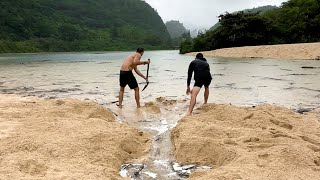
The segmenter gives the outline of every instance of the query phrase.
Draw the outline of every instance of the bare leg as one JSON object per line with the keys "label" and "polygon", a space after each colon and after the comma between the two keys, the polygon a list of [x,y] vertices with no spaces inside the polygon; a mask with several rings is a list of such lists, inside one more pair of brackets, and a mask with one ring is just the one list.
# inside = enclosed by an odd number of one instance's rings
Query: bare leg
{"label": "bare leg", "polygon": [[124,87],[120,87],[119,96],[119,108],[122,108],[123,97],[124,95],[124,90],[125,88]]}
{"label": "bare leg", "polygon": [[191,92],[191,97],[189,109],[187,113],[187,116],[191,116],[192,114],[193,109],[196,103],[196,98],[200,90],[200,87],[194,86]]}
{"label": "bare leg", "polygon": [[134,89],[135,93],[135,98],[137,106],[137,108],[140,108],[140,98],[139,91],[139,87],[138,87]]}
{"label": "bare leg", "polygon": [[207,104],[208,99],[209,95],[209,87],[205,87],[204,98],[204,104]]}

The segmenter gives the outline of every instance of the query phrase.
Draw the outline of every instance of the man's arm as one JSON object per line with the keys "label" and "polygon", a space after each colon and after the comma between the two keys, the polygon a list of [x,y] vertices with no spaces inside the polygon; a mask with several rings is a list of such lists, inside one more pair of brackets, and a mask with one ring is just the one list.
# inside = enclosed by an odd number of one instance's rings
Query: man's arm
{"label": "man's arm", "polygon": [[188,74],[187,83],[187,87],[186,94],[189,95],[191,91],[190,90],[190,84],[192,76],[192,74],[194,70],[193,63],[191,62],[188,69]]}
{"label": "man's arm", "polygon": [[141,55],[139,54],[137,55],[135,55],[133,62],[133,63],[135,66],[145,64],[143,65],[150,63],[149,59],[148,61],[140,61],[141,57]]}
{"label": "man's arm", "polygon": [[191,80],[194,69],[193,63],[191,62],[189,66],[188,71],[187,85],[189,88]]}
{"label": "man's arm", "polygon": [[137,65],[134,69],[137,74],[144,79],[147,80],[145,76],[137,69]]}

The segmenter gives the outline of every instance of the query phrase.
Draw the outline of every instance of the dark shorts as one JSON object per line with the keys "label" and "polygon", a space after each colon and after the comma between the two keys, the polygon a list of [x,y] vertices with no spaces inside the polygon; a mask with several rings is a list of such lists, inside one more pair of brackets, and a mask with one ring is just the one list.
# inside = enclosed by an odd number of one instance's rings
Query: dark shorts
{"label": "dark shorts", "polygon": [[133,74],[132,71],[120,71],[120,77],[119,82],[120,80],[120,85],[121,87],[125,87],[127,85],[131,88],[129,89],[134,89],[138,87],[138,83],[137,83],[136,79]]}
{"label": "dark shorts", "polygon": [[203,86],[207,87],[211,84],[211,80],[213,79],[202,79],[204,80],[199,80],[195,81],[194,86],[200,87],[201,88]]}

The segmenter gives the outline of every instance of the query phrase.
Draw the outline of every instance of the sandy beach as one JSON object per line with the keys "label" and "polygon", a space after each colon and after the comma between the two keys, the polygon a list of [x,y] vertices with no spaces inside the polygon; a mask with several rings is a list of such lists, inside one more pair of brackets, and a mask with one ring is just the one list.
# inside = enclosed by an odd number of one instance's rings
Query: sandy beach
{"label": "sandy beach", "polygon": [[[277,45],[255,46],[237,47],[233,48],[229,48],[219,49],[211,51],[207,51],[203,52],[204,56],[211,57],[218,57],[241,58],[258,58],[281,59],[287,59],[310,60],[320,60],[320,43],[302,43],[300,44],[289,44]],[[194,55],[197,53],[195,52],[188,54]]]}
{"label": "sandy beach", "polygon": [[[122,179],[119,174],[121,165],[128,162],[143,162],[149,157],[151,144],[151,134],[132,128],[126,123],[121,123],[116,121],[112,112],[93,102],[68,99],[52,100],[47,100],[31,97],[26,98],[13,95],[1,95],[0,106],[0,179]],[[255,107],[239,107],[231,105],[208,104],[195,110],[195,115],[182,118],[171,132],[171,137],[173,144],[173,155],[177,163],[188,165],[210,166],[212,170],[199,170],[192,173],[190,179],[267,179],[311,179],[320,176],[320,109],[316,109],[311,112],[300,114],[286,108],[268,105],[262,105]],[[145,110],[159,113],[159,107],[147,102]]]}
{"label": "sandy beach", "polygon": [[171,136],[175,147],[174,154],[175,158],[180,162],[186,164],[208,165],[214,168],[210,171],[199,171],[192,174],[191,179],[247,179],[294,180],[298,179],[311,180],[320,178],[320,113],[319,109],[305,114],[299,114],[288,109],[269,105],[263,105],[255,107],[238,107],[230,105],[221,105],[212,104],[201,107],[196,111],[197,115],[183,118],[172,132]]}
{"label": "sandy beach", "polygon": [[149,153],[150,143],[150,135],[136,129],[130,127],[125,123],[116,122],[112,113],[95,103],[87,101],[71,100],[44,100],[37,98],[24,98],[12,95],[6,95],[0,94],[0,100],[0,179],[111,179],[122,179],[119,174],[119,170],[122,164],[127,161],[138,158],[143,158]]}

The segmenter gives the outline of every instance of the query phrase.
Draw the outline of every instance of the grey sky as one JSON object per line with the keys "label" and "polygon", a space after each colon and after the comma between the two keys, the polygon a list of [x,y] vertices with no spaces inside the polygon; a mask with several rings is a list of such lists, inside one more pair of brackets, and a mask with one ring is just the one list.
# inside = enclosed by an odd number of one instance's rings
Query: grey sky
{"label": "grey sky", "polygon": [[256,7],[267,5],[273,5],[280,6],[282,2],[288,1],[286,0],[144,0],[148,3],[157,11],[162,18],[164,22],[171,20],[179,20],[188,29],[196,29],[209,28],[215,24],[218,20],[217,16],[227,11],[230,12]]}

